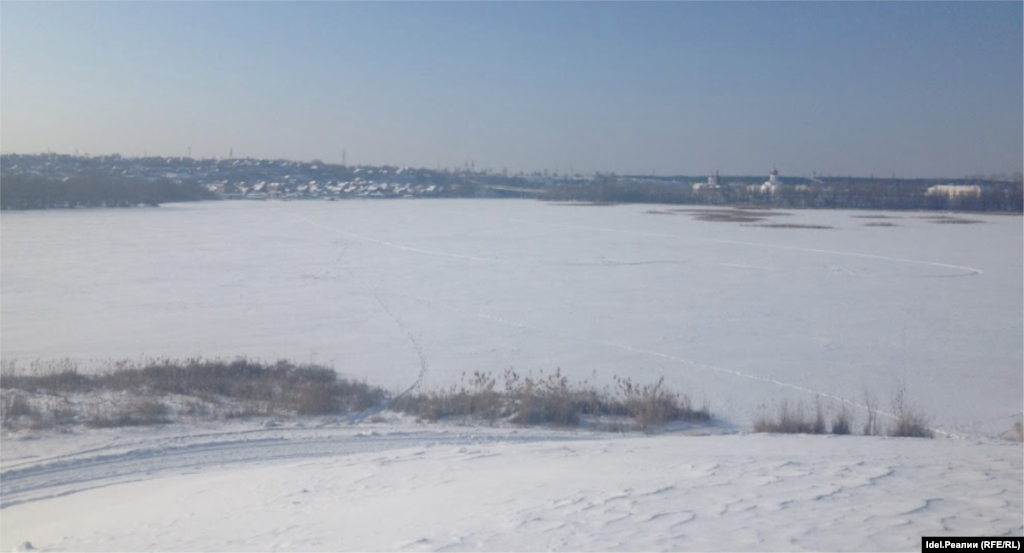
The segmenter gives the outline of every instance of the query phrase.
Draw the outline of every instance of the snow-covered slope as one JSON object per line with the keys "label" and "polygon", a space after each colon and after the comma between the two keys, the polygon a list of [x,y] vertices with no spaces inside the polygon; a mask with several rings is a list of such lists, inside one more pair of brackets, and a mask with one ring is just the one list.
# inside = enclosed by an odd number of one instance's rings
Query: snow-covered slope
{"label": "snow-covered slope", "polygon": [[251,423],[236,426],[109,431],[52,436],[39,440],[5,440],[3,454],[3,508],[0,520],[0,550],[9,551],[26,541],[46,551],[369,551],[525,550],[850,551],[918,550],[921,535],[1021,535],[1024,491],[1021,444],[987,440],[883,438],[776,435],[649,436],[389,424],[346,426],[260,428]]}

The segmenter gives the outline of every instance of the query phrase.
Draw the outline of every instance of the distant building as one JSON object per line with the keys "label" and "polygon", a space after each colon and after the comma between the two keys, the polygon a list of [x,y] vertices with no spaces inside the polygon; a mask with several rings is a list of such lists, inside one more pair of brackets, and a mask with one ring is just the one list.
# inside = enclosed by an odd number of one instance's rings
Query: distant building
{"label": "distant building", "polygon": [[696,183],[692,185],[693,190],[697,191],[709,189],[716,189],[720,188],[718,171],[717,170],[713,176],[709,176],[707,182],[701,183]]}
{"label": "distant building", "polygon": [[770,171],[769,180],[763,183],[760,188],[760,192],[771,194],[777,191],[783,184],[782,182],[778,180],[778,170],[773,166],[773,169]]}
{"label": "distant building", "polygon": [[959,185],[947,184],[945,185],[935,185],[928,188],[925,194],[931,196],[939,196],[958,197],[962,196],[973,197],[980,197],[982,189],[977,185]]}

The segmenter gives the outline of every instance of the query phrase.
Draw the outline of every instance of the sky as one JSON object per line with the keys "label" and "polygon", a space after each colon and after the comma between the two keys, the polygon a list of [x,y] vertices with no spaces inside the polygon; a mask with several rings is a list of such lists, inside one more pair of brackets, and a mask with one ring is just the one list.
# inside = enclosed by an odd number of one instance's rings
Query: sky
{"label": "sky", "polygon": [[471,166],[490,170],[677,175],[759,175],[776,165],[782,175],[945,177],[1014,173],[1024,167],[1024,2],[414,2],[41,2],[0,2],[0,150],[4,153],[57,153],[275,158],[436,168]]}

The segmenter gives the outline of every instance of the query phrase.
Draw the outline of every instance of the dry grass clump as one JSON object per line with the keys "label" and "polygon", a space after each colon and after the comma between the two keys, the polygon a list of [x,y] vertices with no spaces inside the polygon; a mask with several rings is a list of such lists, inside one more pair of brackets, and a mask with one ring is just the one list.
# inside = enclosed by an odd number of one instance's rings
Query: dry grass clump
{"label": "dry grass clump", "polygon": [[63,402],[51,399],[38,406],[31,401],[28,394],[20,391],[4,391],[0,397],[0,423],[5,428],[13,428],[19,426],[24,426],[34,430],[47,429],[72,423],[75,418],[75,410]]}
{"label": "dry grass clump", "polygon": [[906,397],[906,383],[901,381],[897,387],[892,399],[892,413],[894,418],[888,429],[887,434],[892,437],[910,437],[933,438],[934,433],[929,426],[928,420],[916,407],[910,404]]}
{"label": "dry grass clump", "polygon": [[586,390],[570,385],[567,378],[558,371],[546,378],[542,375],[536,379],[531,376],[524,377],[510,370],[505,373],[505,398],[509,401],[506,410],[511,412],[511,422],[523,426],[531,426],[545,424],[563,427],[579,426],[581,405],[585,411],[591,404]]}
{"label": "dry grass clump", "polygon": [[842,404],[837,412],[835,412],[831,421],[831,433],[838,435],[848,435],[851,433],[852,425],[852,417],[846,405],[847,404]]}
{"label": "dry grass clump", "polygon": [[771,410],[765,405],[760,406],[754,420],[753,426],[755,432],[789,433],[822,434],[826,433],[826,425],[824,411],[820,402],[816,402],[813,411],[806,411],[801,401],[791,405],[790,400],[784,399]]}
{"label": "dry grass clump", "polygon": [[226,418],[257,415],[323,415],[364,410],[383,403],[386,395],[383,390],[363,383],[339,378],[332,368],[314,365],[298,365],[284,360],[271,364],[242,358],[231,360],[194,358],[183,360],[159,359],[115,362],[110,369],[93,374],[81,374],[71,361],[43,364],[35,363],[26,371],[18,370],[14,363],[6,363],[0,375],[0,388],[3,392],[2,424],[9,428],[19,427],[42,428],[78,422],[97,427],[150,425],[169,422],[174,414],[197,418]]}
{"label": "dry grass clump", "polygon": [[405,394],[392,399],[387,405],[391,410],[417,416],[425,420],[434,421],[450,417],[468,417],[492,422],[505,415],[502,402],[499,400],[500,392],[495,390],[496,382],[488,373],[474,372],[467,388],[464,374],[463,381],[459,386],[453,385],[447,389]]}
{"label": "dry grass clump", "polygon": [[660,426],[672,421],[682,420],[706,422],[710,420],[710,411],[706,402],[699,408],[695,407],[689,395],[676,393],[663,388],[663,378],[654,384],[636,385],[629,380],[616,377],[619,392],[612,405],[621,405],[622,412],[634,419],[641,429]]}
{"label": "dry grass clump", "polygon": [[921,414],[915,411],[909,411],[897,415],[897,417],[889,427],[887,435],[894,437],[910,437],[933,438],[935,433],[929,428],[927,419]]}
{"label": "dry grass clump", "polygon": [[546,425],[575,428],[600,417],[615,418],[617,428],[633,427],[648,429],[676,420],[705,421],[711,419],[707,405],[695,409],[689,396],[664,389],[662,381],[649,385],[638,385],[629,380],[616,378],[616,392],[600,391],[585,382],[574,384],[559,372],[546,376],[523,375],[510,369],[503,374],[501,387],[492,375],[480,372],[446,389],[404,394],[392,398],[383,389],[338,377],[332,368],[281,361],[269,363],[241,358],[231,360],[197,358],[181,360],[159,359],[114,362],[108,370],[83,375],[71,361],[34,365],[27,371],[18,370],[13,363],[5,364],[0,374],[0,414],[4,428],[41,429],[76,423],[99,428],[163,424],[177,420],[200,420],[263,416],[308,416],[363,412],[376,408],[412,414],[428,421],[456,417],[494,422],[500,420],[523,426]]}
{"label": "dry grass clump", "polygon": [[179,395],[203,398],[224,398],[254,405],[268,414],[293,412],[299,415],[322,415],[348,411],[359,411],[382,402],[384,395],[383,391],[358,382],[338,378],[334,370],[328,367],[316,365],[298,365],[288,361],[280,360],[272,364],[240,358],[232,361],[196,358],[182,361],[162,359],[147,362],[144,367],[120,362],[112,372],[98,375],[105,389]]}
{"label": "dry grass clump", "polygon": [[[493,422],[500,419],[522,426],[547,425],[562,427],[579,427],[589,420],[605,417],[631,419],[632,426],[645,430],[677,420],[698,421],[711,420],[707,404],[695,409],[689,396],[666,390],[661,379],[656,384],[638,385],[630,380],[616,377],[616,389],[614,393],[598,390],[586,382],[572,383],[559,371],[547,376],[523,375],[509,368],[502,377],[502,386],[498,387],[498,380],[487,373],[475,372],[467,383],[464,376],[462,383],[443,390],[410,394],[393,399],[389,405],[390,409],[433,421],[448,417],[462,417]],[[617,423],[616,427],[631,426]]]}
{"label": "dry grass clump", "polygon": [[97,385],[95,381],[79,373],[77,364],[69,359],[44,363],[37,361],[32,363],[26,371],[19,371],[16,361],[5,361],[0,369],[0,389],[8,390],[15,389],[33,393],[42,392],[57,394],[63,394],[87,392],[95,389]]}
{"label": "dry grass clump", "polygon": [[[892,419],[888,426],[884,426],[879,419],[880,412],[874,395],[865,390],[864,404],[867,414],[862,430],[864,436],[886,435],[892,437],[913,437],[934,438],[934,431],[930,428],[928,419],[915,407],[906,400],[906,388],[904,383],[900,383],[892,398],[892,414],[885,414]],[[826,433],[825,413],[820,400],[815,403],[813,410],[806,410],[801,402],[792,403],[786,398],[772,406],[760,405],[753,420],[753,428],[755,432],[822,434]],[[853,418],[846,404],[841,404],[838,409],[832,413],[828,433],[843,435],[851,434],[854,423]]]}

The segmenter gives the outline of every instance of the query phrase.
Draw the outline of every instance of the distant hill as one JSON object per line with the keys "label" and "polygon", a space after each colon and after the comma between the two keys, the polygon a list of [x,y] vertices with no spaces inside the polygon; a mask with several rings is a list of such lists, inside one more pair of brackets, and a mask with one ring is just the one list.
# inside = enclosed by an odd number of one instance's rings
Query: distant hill
{"label": "distant hill", "polygon": [[[706,176],[664,176],[597,174],[591,176],[481,171],[468,169],[448,170],[385,166],[354,166],[301,161],[258,159],[197,159],[185,157],[153,157],[127,158],[117,155],[95,157],[54,154],[8,154],[0,156],[0,206],[4,209],[34,209],[72,207],[116,207],[211,199],[316,199],[442,197],[523,197],[559,201],[631,202],[712,205],[752,205],[786,207],[867,209],[913,209],[1024,212],[1024,197],[1020,172],[1006,181],[991,178],[917,179],[892,179],[868,177],[779,177],[783,185],[767,193],[760,188],[767,176],[720,176],[716,186],[700,186],[708,180]],[[942,185],[977,187],[977,194],[949,194],[950,188],[930,189]]]}

